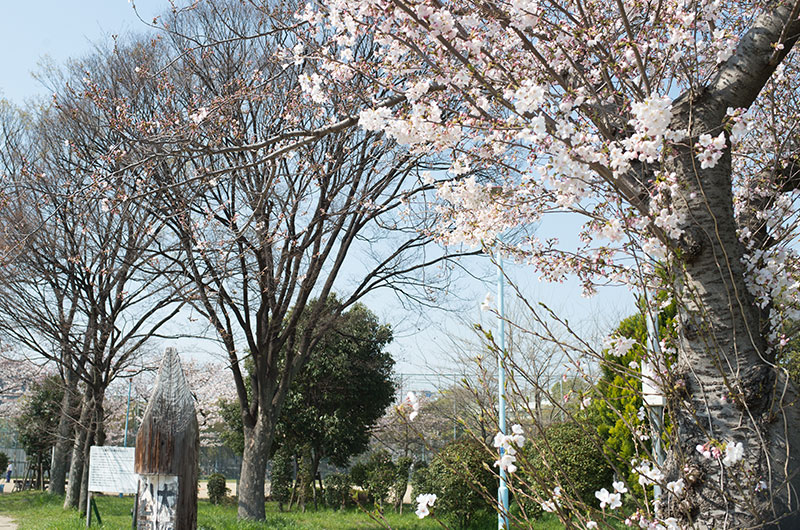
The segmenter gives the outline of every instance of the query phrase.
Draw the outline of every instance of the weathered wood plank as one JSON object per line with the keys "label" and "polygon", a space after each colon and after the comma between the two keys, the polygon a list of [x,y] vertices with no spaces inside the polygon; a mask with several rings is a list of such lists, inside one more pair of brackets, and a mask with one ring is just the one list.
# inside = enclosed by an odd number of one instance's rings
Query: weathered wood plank
{"label": "weathered wood plank", "polygon": [[193,398],[184,376],[176,350],[168,347],[163,358],[152,394],[136,437],[135,470],[141,477],[140,483],[137,528],[151,530],[194,530],[196,526],[197,500],[197,475],[199,447],[199,430]]}

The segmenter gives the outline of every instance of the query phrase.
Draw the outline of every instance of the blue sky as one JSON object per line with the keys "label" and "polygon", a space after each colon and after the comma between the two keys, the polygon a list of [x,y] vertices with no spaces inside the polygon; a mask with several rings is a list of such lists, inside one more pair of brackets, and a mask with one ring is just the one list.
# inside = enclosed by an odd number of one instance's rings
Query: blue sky
{"label": "blue sky", "polygon": [[[93,43],[108,43],[113,35],[148,31],[147,27],[137,16],[128,0],[5,0],[0,19],[0,48],[2,55],[0,74],[0,96],[18,104],[35,97],[49,97],[47,91],[32,75],[45,60],[59,66],[72,57],[80,57],[91,52]],[[433,366],[448,371],[448,366],[443,366],[447,351],[453,347],[446,335],[470,336],[469,323],[484,321],[484,325],[491,325],[489,314],[480,312],[479,305],[487,290],[494,290],[494,283],[484,284],[475,280],[465,280],[451,289],[459,294],[460,301],[444,299],[443,306],[456,309],[455,313],[406,311],[395,297],[378,292],[364,300],[380,317],[394,325],[397,339],[390,348],[398,361],[397,372],[419,372]],[[548,304],[564,312],[573,324],[606,327],[634,309],[633,296],[625,289],[604,289],[592,299],[582,298],[576,281],[553,285],[538,282],[536,273],[525,267],[508,265],[509,273],[523,285],[528,297]],[[142,18],[148,20],[170,8],[167,0],[136,0],[135,4]],[[579,224],[573,219],[559,223],[552,235],[566,241],[575,237]],[[489,273],[491,265],[487,259],[471,259],[466,265],[480,274]],[[207,348],[183,342],[178,348],[199,351]]]}
{"label": "blue sky", "polygon": [[[30,96],[48,96],[47,92],[31,73],[41,70],[38,65],[44,60],[51,60],[56,64],[61,64],[71,57],[79,57],[89,52],[95,42],[107,42],[111,35],[142,31],[147,28],[137,17],[131,4],[126,0],[4,0],[0,20],[0,65],[0,96],[21,105]],[[145,20],[150,20],[170,6],[166,0],[135,0],[136,8]]]}

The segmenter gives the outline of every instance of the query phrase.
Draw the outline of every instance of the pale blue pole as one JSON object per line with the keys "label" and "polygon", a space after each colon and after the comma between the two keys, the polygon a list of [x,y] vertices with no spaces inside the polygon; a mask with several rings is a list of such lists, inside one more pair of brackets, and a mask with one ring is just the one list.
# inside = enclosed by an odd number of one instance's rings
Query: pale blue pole
{"label": "pale blue pole", "polygon": [[128,428],[129,422],[129,415],[131,395],[132,378],[129,378],[129,388],[127,400],[126,413],[125,422],[124,443],[124,447],[127,447]]}
{"label": "pale blue pole", "polygon": [[[499,419],[499,429],[501,433],[506,434],[505,377],[505,366],[504,362],[505,352],[504,294],[504,281],[502,256],[499,250],[497,254],[498,274],[498,299],[499,331],[498,373]],[[498,497],[500,512],[498,516],[498,529],[509,529],[509,507],[508,490],[506,482],[506,472],[501,467],[498,491]],[[504,451],[501,446],[500,457],[502,458]]]}

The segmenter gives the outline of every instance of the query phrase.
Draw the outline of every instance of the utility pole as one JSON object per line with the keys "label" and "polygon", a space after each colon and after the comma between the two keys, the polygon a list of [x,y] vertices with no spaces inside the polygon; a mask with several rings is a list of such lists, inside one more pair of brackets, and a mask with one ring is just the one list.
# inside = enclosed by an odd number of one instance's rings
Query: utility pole
{"label": "utility pole", "polygon": [[[499,429],[501,433],[506,434],[505,375],[505,331],[504,308],[504,281],[502,256],[499,249],[497,255],[498,275],[497,279],[498,301],[498,327],[499,341],[498,364],[498,397],[499,419]],[[498,493],[499,512],[498,517],[498,530],[509,529],[509,497],[505,471],[501,466]],[[501,447],[500,452],[501,460],[505,450]]]}

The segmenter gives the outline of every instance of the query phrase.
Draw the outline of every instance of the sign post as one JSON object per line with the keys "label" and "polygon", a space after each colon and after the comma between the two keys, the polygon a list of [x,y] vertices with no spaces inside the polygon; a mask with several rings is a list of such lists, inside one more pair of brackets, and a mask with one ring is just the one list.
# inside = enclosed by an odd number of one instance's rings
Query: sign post
{"label": "sign post", "polygon": [[195,530],[197,522],[197,466],[199,450],[199,430],[193,398],[185,379],[176,350],[172,348],[166,348],[153,391],[136,437],[135,458],[135,471],[140,477],[136,508],[136,528],[140,530]]}
{"label": "sign post", "polygon": [[137,493],[137,479],[134,469],[134,448],[107,446],[91,446],[89,460],[89,469],[88,490],[86,510],[86,526],[91,526],[91,514],[93,505],[98,524],[101,522],[98,510],[92,499],[92,492],[101,492],[127,494]]}
{"label": "sign post", "polygon": [[[642,391],[643,401],[648,407],[653,434],[652,439],[652,446],[656,464],[660,467],[664,462],[664,456],[661,444],[661,435],[663,428],[663,413],[666,402],[663,391],[660,387],[661,379],[652,360],[642,360],[641,365]],[[645,314],[650,345],[649,351],[660,361],[663,357],[661,352],[658,334],[659,326],[658,313],[654,312],[652,319],[650,314]],[[654,484],[654,500],[656,504],[656,512],[660,513],[661,488],[660,484]]]}

